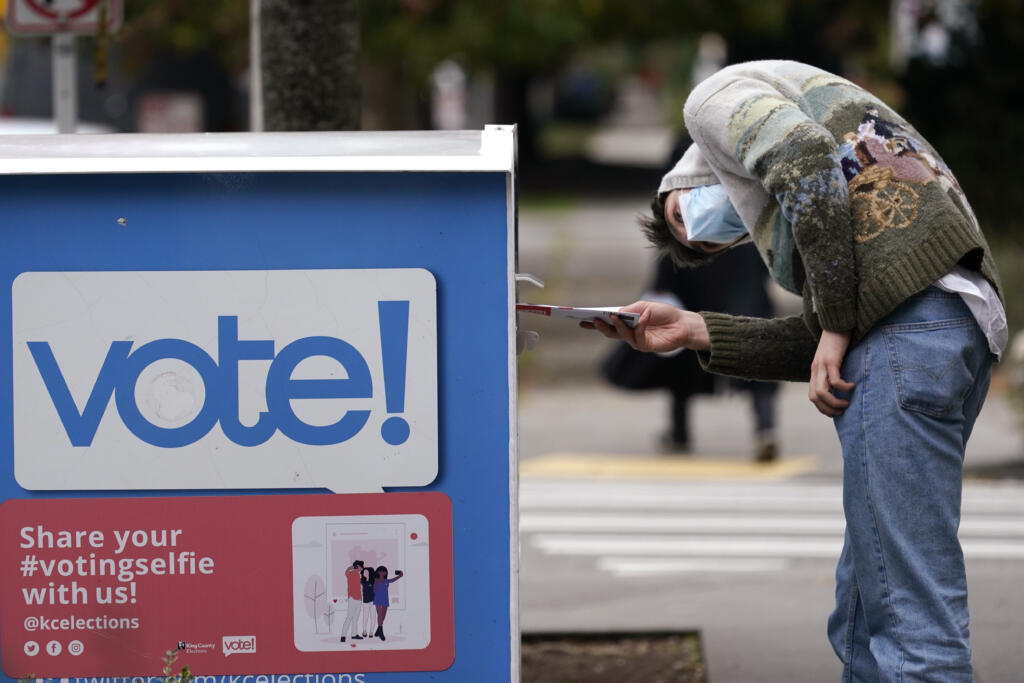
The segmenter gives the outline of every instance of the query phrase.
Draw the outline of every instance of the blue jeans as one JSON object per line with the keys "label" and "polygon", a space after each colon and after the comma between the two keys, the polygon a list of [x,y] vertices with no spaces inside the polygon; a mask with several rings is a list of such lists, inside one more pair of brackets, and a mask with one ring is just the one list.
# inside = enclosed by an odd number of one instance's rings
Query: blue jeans
{"label": "blue jeans", "polygon": [[850,407],[834,420],[844,454],[843,495],[846,524],[845,543],[837,566],[836,609],[828,620],[828,638],[844,665],[843,681],[969,681],[973,680],[964,561],[958,538],[964,449],[987,392],[994,358],[978,325],[959,296],[931,287],[910,298],[880,322],[846,355],[841,377],[858,385],[849,393]]}

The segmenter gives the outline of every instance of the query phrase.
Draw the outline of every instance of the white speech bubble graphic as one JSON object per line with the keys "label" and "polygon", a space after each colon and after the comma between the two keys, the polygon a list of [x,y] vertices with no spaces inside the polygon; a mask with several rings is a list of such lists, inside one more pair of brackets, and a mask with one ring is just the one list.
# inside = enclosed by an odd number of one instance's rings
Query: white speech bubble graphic
{"label": "white speech bubble graphic", "polygon": [[357,269],[353,270],[197,271],[22,273],[13,282],[14,453],[16,481],[29,490],[222,489],[326,488],[338,492],[378,491],[384,486],[423,486],[437,475],[437,411],[436,282],[424,269]]}

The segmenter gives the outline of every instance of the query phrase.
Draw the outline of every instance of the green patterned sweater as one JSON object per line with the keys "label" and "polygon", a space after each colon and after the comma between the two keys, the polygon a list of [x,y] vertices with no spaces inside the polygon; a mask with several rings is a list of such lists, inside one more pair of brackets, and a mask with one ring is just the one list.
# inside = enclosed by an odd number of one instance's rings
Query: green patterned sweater
{"label": "green patterned sweater", "polygon": [[935,282],[959,263],[984,275],[1002,296],[996,268],[977,221],[957,181],[940,157],[912,126],[873,95],[845,79],[807,65],[788,61],[760,61],[729,66],[696,86],[683,108],[687,127],[705,162],[726,188],[776,283],[804,298],[804,316],[767,320],[702,312],[711,336],[711,350],[698,355],[708,371],[745,378],[807,381],[820,330],[852,331],[854,344],[905,299]]}

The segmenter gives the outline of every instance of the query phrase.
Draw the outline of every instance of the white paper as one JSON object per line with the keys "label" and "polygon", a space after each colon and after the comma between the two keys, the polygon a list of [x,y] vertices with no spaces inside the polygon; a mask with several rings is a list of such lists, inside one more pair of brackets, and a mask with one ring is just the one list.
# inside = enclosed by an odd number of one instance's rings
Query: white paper
{"label": "white paper", "polygon": [[640,314],[621,312],[621,307],[573,307],[520,303],[516,305],[517,311],[551,317],[591,322],[598,318],[611,325],[612,321],[611,314],[616,313],[628,327],[634,327]]}

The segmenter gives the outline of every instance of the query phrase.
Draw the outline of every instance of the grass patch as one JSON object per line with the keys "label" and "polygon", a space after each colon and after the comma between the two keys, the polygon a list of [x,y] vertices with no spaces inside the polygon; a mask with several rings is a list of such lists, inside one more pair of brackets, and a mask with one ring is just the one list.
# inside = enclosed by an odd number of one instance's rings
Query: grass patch
{"label": "grass patch", "polygon": [[651,633],[589,634],[525,634],[522,639],[521,680],[525,683],[621,683],[629,681],[641,681],[645,683],[706,683],[707,679],[699,633]]}
{"label": "grass patch", "polygon": [[518,205],[521,211],[532,212],[567,212],[576,208],[581,202],[580,197],[563,193],[539,193],[535,191],[524,191],[520,193]]}
{"label": "grass patch", "polygon": [[538,138],[538,146],[544,156],[551,159],[584,157],[588,141],[596,131],[596,126],[591,123],[551,122],[541,127]]}

